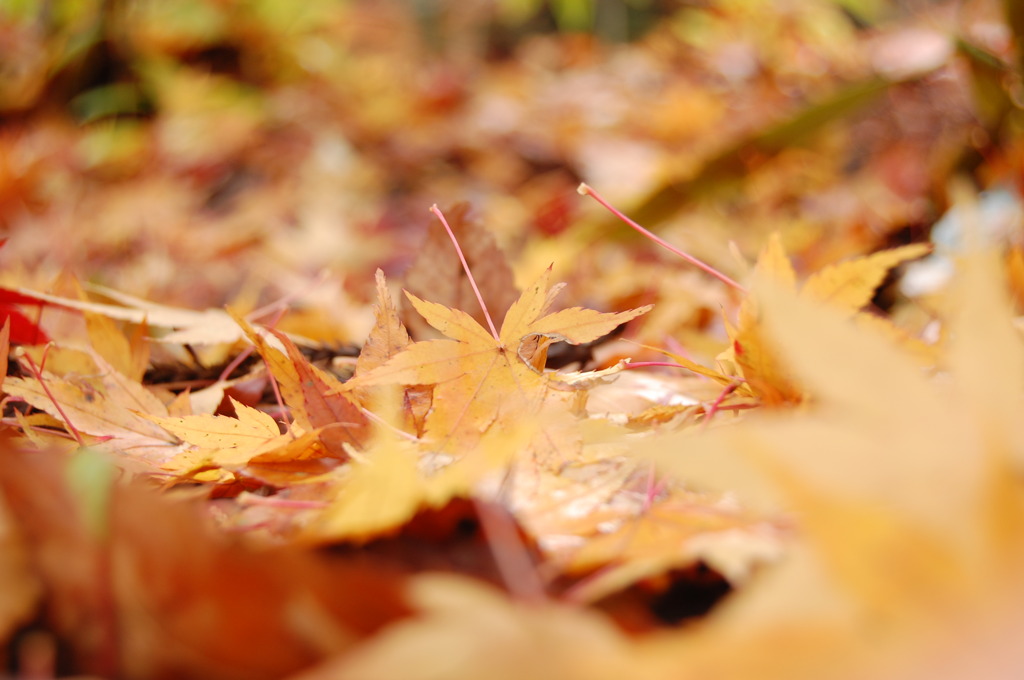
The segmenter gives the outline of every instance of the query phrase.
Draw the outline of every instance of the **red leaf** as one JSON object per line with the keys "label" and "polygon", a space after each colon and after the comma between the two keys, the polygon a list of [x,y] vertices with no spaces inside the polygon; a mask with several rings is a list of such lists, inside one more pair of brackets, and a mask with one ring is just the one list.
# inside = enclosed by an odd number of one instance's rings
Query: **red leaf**
{"label": "red leaf", "polygon": [[[39,345],[50,341],[49,336],[30,318],[8,304],[0,303],[0,318],[6,317],[10,322],[10,341],[16,345]],[[0,299],[2,299],[4,290],[0,289]]]}

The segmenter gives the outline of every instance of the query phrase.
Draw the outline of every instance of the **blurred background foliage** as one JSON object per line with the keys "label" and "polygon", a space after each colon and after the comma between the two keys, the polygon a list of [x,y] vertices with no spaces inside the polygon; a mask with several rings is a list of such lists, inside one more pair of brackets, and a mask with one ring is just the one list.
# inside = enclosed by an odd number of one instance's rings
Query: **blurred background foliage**
{"label": "blurred background foliage", "polygon": [[[637,252],[646,249],[576,197],[575,184],[585,180],[682,247],[738,275],[770,231],[778,231],[804,268],[904,241],[922,240],[945,207],[949,177],[966,173],[980,186],[1024,186],[1019,46],[1024,14],[1016,0],[408,0],[0,0],[0,228],[16,237],[0,256],[11,277],[23,268],[42,283],[63,271],[185,305],[219,304],[247,286],[282,287],[286,272],[313,272],[324,266],[365,287],[376,265],[400,274],[430,221],[424,206],[468,200],[523,270],[567,260],[582,281],[600,271],[601,292],[578,286],[581,296],[633,305],[653,293],[634,275]],[[677,308],[665,329],[708,321],[699,286]],[[678,266],[650,256],[669,276],[681,276]],[[239,262],[228,271],[210,267],[229,255]]]}
{"label": "blurred background foliage", "polygon": [[[347,65],[362,45],[385,43],[396,22],[436,55],[483,60],[512,53],[515,47],[538,33],[587,34],[606,42],[637,41],[661,25],[687,44],[702,51],[749,35],[760,58],[776,69],[799,70],[788,44],[797,41],[812,49],[824,49],[830,42],[838,53],[855,33],[944,5],[962,5],[960,12],[991,3],[918,0],[813,0],[801,3],[758,0],[723,0],[692,2],[665,0],[414,0],[371,3],[352,0],[311,0],[299,4],[283,0],[3,0],[0,4],[3,58],[0,70],[0,111],[11,113],[31,111],[46,106],[63,106],[81,123],[112,116],[146,116],[174,101],[174,73],[181,70],[226,76],[215,86],[226,105],[252,106],[235,100],[257,97],[259,89],[324,77],[342,88]],[[974,59],[990,68],[1007,65],[976,44],[966,43]],[[1019,3],[1003,0],[1009,28],[1017,30],[1024,21]],[[395,47],[411,37],[394,33]],[[988,109],[999,109],[998,102],[983,102]]]}

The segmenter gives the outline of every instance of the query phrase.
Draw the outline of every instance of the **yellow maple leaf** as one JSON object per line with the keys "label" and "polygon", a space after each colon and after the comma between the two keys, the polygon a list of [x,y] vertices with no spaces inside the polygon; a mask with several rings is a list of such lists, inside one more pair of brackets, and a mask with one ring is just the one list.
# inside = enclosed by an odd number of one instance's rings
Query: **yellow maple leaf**
{"label": "yellow maple leaf", "polygon": [[184,441],[198,448],[214,450],[221,449],[245,449],[254,448],[281,434],[277,422],[270,416],[254,408],[245,405],[231,398],[237,417],[204,414],[173,418],[152,417],[152,420]]}
{"label": "yellow maple leaf", "polygon": [[351,380],[347,389],[390,383],[433,386],[433,407],[426,420],[425,435],[441,449],[470,446],[495,423],[512,423],[535,416],[546,405],[556,409],[569,407],[565,395],[571,386],[550,380],[543,372],[548,344],[559,341],[577,344],[592,341],[610,332],[616,327],[648,311],[650,306],[619,313],[604,313],[582,308],[572,308],[546,314],[561,286],[548,287],[549,269],[509,308],[497,338],[465,312],[422,300],[408,293],[409,300],[426,321],[449,338],[414,343],[380,366]]}
{"label": "yellow maple leaf", "polygon": [[536,422],[526,422],[499,432],[492,430],[484,433],[478,443],[479,456],[468,456],[452,461],[451,457],[432,451],[420,440],[403,437],[383,428],[378,429],[366,452],[351,460],[331,475],[337,481],[331,494],[334,499],[309,527],[309,534],[314,540],[369,539],[399,528],[425,507],[441,507],[455,497],[483,498],[493,496],[498,484],[487,484],[487,478],[505,477],[509,464],[529,443],[541,425]]}
{"label": "yellow maple leaf", "polygon": [[892,268],[906,261],[927,255],[932,249],[928,244],[910,244],[827,266],[809,277],[801,289],[801,295],[808,299],[822,301],[840,309],[844,309],[851,313],[858,311],[870,302],[875,291]]}
{"label": "yellow maple leaf", "polygon": [[270,416],[258,410],[240,403],[231,398],[237,417],[207,414],[191,415],[180,417],[150,417],[151,420],[193,447],[165,464],[164,468],[169,470],[190,471],[200,467],[212,466],[219,467],[242,465],[258,455],[265,453],[291,441],[295,437],[282,434],[276,421]]}
{"label": "yellow maple leaf", "polygon": [[420,474],[417,469],[418,452],[411,443],[392,438],[388,442],[375,445],[372,455],[363,460],[353,460],[348,466],[347,475],[332,504],[320,516],[310,531],[319,538],[358,538],[371,537],[399,526],[410,519],[421,506],[422,499]]}

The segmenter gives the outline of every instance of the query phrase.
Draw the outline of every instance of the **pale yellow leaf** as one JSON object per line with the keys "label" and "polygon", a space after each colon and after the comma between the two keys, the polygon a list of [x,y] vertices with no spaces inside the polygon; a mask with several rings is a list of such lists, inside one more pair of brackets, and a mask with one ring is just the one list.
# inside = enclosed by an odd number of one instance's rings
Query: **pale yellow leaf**
{"label": "pale yellow leaf", "polygon": [[949,365],[970,409],[985,425],[986,435],[1004,443],[1019,469],[1024,470],[1024,431],[1021,427],[1020,416],[1024,407],[1024,393],[1021,383],[1024,372],[1024,349],[1020,333],[1013,328],[1013,309],[1007,292],[1005,271],[996,252],[975,252],[968,254],[957,263],[958,274],[949,296]]}
{"label": "pale yellow leaf", "polygon": [[864,328],[885,338],[903,350],[923,367],[928,368],[934,367],[940,359],[940,351],[937,345],[929,344],[912,335],[892,322],[889,318],[866,312],[856,314],[853,318],[857,326]]}
{"label": "pale yellow leaf", "polygon": [[[1006,563],[1019,564],[1024,510],[1019,487],[1006,487],[1006,441],[985,433],[984,423],[949,394],[949,383],[936,383],[889,340],[858,328],[845,310],[802,299],[782,287],[764,281],[759,287],[764,332],[789,368],[814,397],[812,405],[801,413],[756,417],[697,436],[655,436],[635,446],[691,484],[732,491],[743,503],[765,502],[794,514],[804,538],[820,558],[820,567],[841,588],[862,620],[886,620],[899,625],[930,620],[936,608],[972,601],[991,583],[1010,573]],[[1020,396],[1020,376],[1006,392]]]}
{"label": "pale yellow leaf", "polygon": [[100,372],[89,377],[72,374],[61,377],[46,373],[42,376],[47,389],[34,378],[10,379],[4,385],[6,393],[24,400],[64,422],[65,416],[72,427],[83,433],[104,438],[103,444],[96,446],[149,463],[164,463],[181,450],[180,442],[172,435],[150,420],[148,416],[167,416],[166,405],[139,383],[129,379],[112,368],[96,353],[91,357]]}
{"label": "pale yellow leaf", "polygon": [[778,232],[774,232],[758,257],[755,268],[755,272],[765,278],[775,281],[778,285],[791,290],[796,288],[796,273],[785,251]]}
{"label": "pale yellow leaf", "polygon": [[[765,343],[765,334],[761,327],[763,312],[756,298],[747,298],[740,309],[736,327],[728,326],[732,345],[718,357],[724,367],[734,366],[739,369],[746,382],[739,390],[756,395],[770,406],[800,401],[803,397],[803,389],[799,381],[787,375],[788,367],[779,361],[779,352]],[[867,305],[890,269],[900,263],[927,253],[930,249],[927,245],[915,244],[877,253],[827,267],[809,278],[801,290],[801,295],[808,299],[825,302],[849,315]],[[795,273],[783,250],[778,236],[774,235],[760,255],[756,271],[758,285],[769,285],[789,292],[796,289]],[[904,344],[918,353],[926,356],[927,348],[907,337]],[[884,322],[874,322],[880,332],[890,330],[881,327]],[[899,331],[892,329],[888,336],[899,337]]]}
{"label": "pale yellow leaf", "polygon": [[192,344],[229,343],[237,341],[244,337],[241,331],[228,314],[218,308],[198,311],[155,304],[126,294],[100,287],[93,287],[106,296],[121,302],[126,306],[113,305],[56,296],[23,288],[16,289],[20,294],[61,307],[98,314],[113,319],[165,329],[175,329],[158,337],[161,341]]}

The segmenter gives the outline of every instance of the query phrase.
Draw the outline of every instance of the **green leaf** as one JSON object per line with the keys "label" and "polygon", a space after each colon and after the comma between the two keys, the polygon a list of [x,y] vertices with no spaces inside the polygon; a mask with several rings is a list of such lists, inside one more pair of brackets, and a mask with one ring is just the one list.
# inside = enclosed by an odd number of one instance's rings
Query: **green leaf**
{"label": "green leaf", "polygon": [[65,470],[66,481],[73,496],[78,503],[84,525],[91,536],[98,539],[105,538],[109,532],[108,518],[110,509],[111,491],[118,474],[117,467],[105,456],[89,449],[82,449],[70,459]]}

